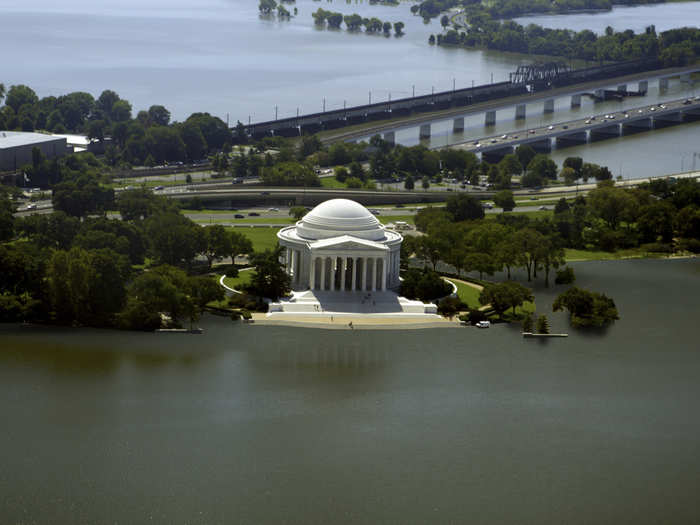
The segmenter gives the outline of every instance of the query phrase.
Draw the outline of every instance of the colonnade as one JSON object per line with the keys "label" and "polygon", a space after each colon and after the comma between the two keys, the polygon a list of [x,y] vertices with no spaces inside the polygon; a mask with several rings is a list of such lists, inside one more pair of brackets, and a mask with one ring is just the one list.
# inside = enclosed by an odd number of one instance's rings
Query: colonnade
{"label": "colonnade", "polygon": [[293,288],[308,286],[311,290],[330,291],[384,291],[393,284],[400,272],[400,259],[398,251],[384,254],[380,257],[341,255],[322,255],[312,254],[308,260],[305,259],[305,251],[287,247],[286,253],[285,267]]}
{"label": "colonnade", "polygon": [[331,291],[386,291],[388,281],[388,257],[318,256],[312,256],[310,267],[309,285],[312,290]]}

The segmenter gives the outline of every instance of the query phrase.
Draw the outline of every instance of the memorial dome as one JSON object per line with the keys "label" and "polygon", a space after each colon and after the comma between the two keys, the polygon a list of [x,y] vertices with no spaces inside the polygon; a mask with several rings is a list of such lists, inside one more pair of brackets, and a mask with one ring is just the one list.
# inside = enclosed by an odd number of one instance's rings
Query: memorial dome
{"label": "memorial dome", "polygon": [[296,226],[298,236],[305,239],[318,240],[345,235],[349,235],[368,240],[381,240],[385,238],[385,232],[384,227],[370,211],[359,203],[346,199],[331,199],[318,205],[300,220]]}

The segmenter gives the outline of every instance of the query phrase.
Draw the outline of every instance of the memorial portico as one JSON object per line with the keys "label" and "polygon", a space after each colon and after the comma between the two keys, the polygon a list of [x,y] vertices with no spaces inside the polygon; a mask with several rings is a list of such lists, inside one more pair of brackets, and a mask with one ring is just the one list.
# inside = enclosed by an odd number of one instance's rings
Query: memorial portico
{"label": "memorial portico", "polygon": [[283,262],[290,277],[292,289],[296,291],[305,290],[340,292],[359,292],[385,291],[399,287],[400,255],[401,235],[385,228],[364,206],[346,199],[332,199],[319,205],[293,226],[282,229],[278,234],[280,244],[286,248]]}

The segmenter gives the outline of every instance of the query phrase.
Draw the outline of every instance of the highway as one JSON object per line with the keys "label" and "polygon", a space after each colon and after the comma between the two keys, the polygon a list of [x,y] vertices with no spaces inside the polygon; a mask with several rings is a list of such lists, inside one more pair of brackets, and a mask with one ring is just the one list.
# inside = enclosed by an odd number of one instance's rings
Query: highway
{"label": "highway", "polygon": [[531,104],[553,98],[558,98],[590,92],[600,88],[616,86],[622,84],[645,80],[651,80],[664,77],[669,77],[696,72],[700,69],[696,66],[687,66],[653,71],[649,71],[601,80],[596,80],[528,94],[474,104],[469,106],[465,106],[405,117],[352,126],[335,130],[322,131],[318,135],[322,142],[327,143],[355,140],[385,132],[414,127],[424,124],[445,120],[452,118],[480,114],[490,111],[498,111],[506,109],[511,109],[518,104]]}
{"label": "highway", "polygon": [[693,98],[685,98],[664,103],[660,105],[654,104],[614,113],[594,115],[566,122],[532,128],[514,133],[487,137],[459,144],[458,148],[477,153],[485,153],[503,151],[525,144],[540,145],[539,150],[550,151],[552,139],[565,140],[571,143],[586,143],[589,139],[587,134],[608,130],[599,136],[618,136],[625,133],[624,127],[632,128],[636,131],[653,128],[651,124],[652,120],[679,124],[683,122],[682,118],[667,118],[684,113],[693,113],[695,119],[700,119],[700,95]]}

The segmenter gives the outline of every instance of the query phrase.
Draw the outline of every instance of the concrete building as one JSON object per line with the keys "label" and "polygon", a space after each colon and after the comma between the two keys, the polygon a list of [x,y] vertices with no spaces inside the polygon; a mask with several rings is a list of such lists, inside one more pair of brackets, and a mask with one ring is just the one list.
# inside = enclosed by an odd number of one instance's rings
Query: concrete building
{"label": "concrete building", "polygon": [[68,146],[66,138],[45,134],[30,132],[6,131],[0,131],[0,171],[6,171],[19,169],[24,165],[32,163],[32,151],[34,147],[39,148],[45,157],[50,158],[61,156],[73,152],[72,147]]}

